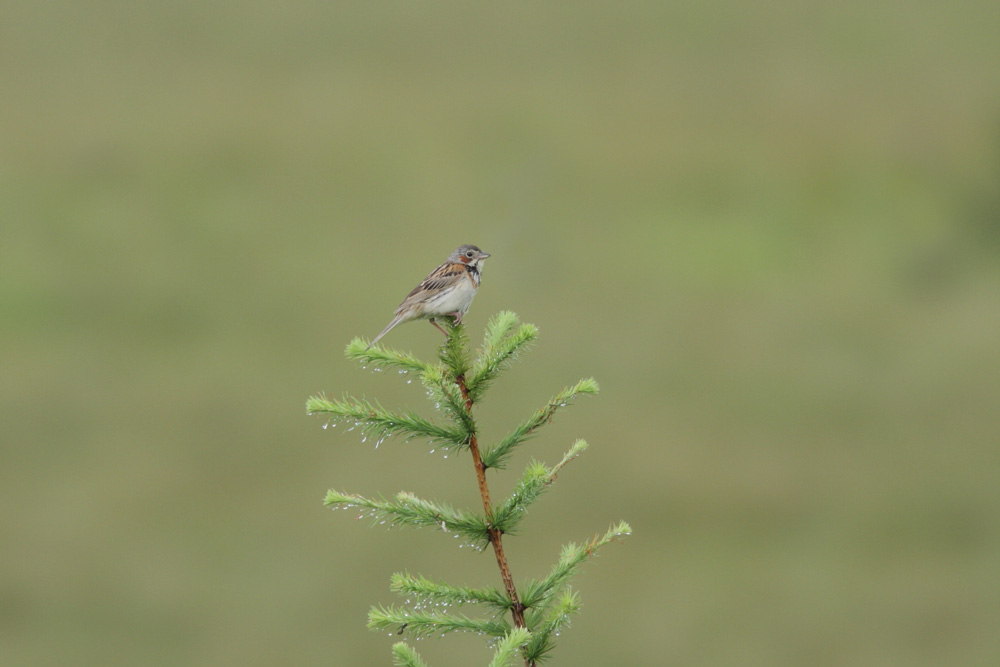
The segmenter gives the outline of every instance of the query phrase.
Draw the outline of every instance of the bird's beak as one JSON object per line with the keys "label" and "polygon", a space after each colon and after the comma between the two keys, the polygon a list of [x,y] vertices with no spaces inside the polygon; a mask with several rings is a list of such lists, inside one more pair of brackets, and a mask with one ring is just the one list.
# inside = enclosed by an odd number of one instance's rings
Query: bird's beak
{"label": "bird's beak", "polygon": [[480,259],[484,259],[489,257],[492,256],[488,253],[484,252],[481,251],[480,255]]}

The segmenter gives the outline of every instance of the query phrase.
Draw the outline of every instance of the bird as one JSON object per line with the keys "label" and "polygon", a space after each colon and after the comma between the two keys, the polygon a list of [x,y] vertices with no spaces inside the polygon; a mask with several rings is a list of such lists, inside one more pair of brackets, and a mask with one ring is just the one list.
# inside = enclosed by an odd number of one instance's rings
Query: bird
{"label": "bird", "polygon": [[366,352],[391,330],[399,324],[418,319],[426,319],[447,336],[447,332],[434,321],[437,317],[452,316],[456,325],[461,323],[463,315],[467,312],[479,288],[483,263],[490,255],[474,245],[462,245],[450,254],[446,261],[436,268],[418,285],[413,289],[396,309],[392,320],[365,348]]}

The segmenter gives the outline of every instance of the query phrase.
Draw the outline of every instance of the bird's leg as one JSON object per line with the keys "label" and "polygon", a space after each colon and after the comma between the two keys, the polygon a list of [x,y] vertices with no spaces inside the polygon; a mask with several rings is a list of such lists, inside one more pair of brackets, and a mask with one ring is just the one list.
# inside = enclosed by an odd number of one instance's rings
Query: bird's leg
{"label": "bird's leg", "polygon": [[429,322],[445,335],[446,337],[448,336],[448,332],[436,323],[434,318],[429,318]]}
{"label": "bird's leg", "polygon": [[456,312],[446,314],[454,318],[454,325],[460,325],[462,320],[463,315],[462,311],[454,311]]}

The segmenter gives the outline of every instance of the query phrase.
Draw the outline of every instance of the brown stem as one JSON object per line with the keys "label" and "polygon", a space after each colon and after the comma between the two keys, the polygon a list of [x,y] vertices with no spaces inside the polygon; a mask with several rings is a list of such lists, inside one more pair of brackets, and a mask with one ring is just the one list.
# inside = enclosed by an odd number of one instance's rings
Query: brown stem
{"label": "brown stem", "polygon": [[[492,526],[492,508],[485,474],[486,470],[481,458],[476,435],[472,433],[468,443],[472,455],[483,505],[488,524],[489,541],[492,545],[506,591],[512,603],[511,611],[514,625],[521,628],[526,628],[524,617],[524,607],[519,600],[518,596],[502,545],[502,531]],[[473,403],[466,386],[464,375],[458,375],[455,380],[460,390],[465,403],[465,410],[471,414]],[[531,663],[526,660],[525,664],[530,667]]]}

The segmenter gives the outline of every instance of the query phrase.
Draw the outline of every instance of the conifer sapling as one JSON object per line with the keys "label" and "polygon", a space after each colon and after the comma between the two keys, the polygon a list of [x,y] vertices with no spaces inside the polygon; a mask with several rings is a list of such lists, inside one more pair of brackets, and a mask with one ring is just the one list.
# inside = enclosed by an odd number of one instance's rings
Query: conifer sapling
{"label": "conifer sapling", "polygon": [[[330,489],[324,503],[334,509],[356,508],[379,523],[430,528],[456,536],[480,549],[492,549],[498,567],[502,586],[466,587],[399,572],[391,578],[391,588],[407,601],[406,605],[374,606],[369,613],[368,628],[416,638],[462,631],[488,636],[493,655],[489,667],[505,667],[520,659],[526,667],[538,666],[551,656],[555,638],[580,607],[578,594],[569,587],[571,579],[599,548],[632,532],[627,523],[621,521],[583,544],[567,543],[546,577],[515,582],[504,549],[503,537],[516,534],[530,507],[552,484],[561,470],[587,448],[587,443],[577,439],[560,461],[551,467],[534,460],[529,462],[509,497],[497,503],[491,500],[486,472],[490,469],[504,470],[519,447],[579,396],[597,394],[598,384],[590,377],[560,391],[496,443],[481,443],[473,409],[494,381],[538,336],[537,327],[521,323],[512,312],[500,312],[489,321],[482,345],[475,356],[470,352],[463,325],[444,318],[448,335],[439,352],[439,363],[430,364],[403,352],[374,346],[357,337],[348,344],[345,355],[367,367],[397,370],[401,375],[419,377],[440,416],[433,420],[412,412],[390,410],[376,401],[350,396],[338,399],[322,395],[307,400],[307,413],[325,416],[327,424],[346,423],[377,443],[394,436],[405,441],[420,438],[451,452],[468,454],[472,461],[482,502],[481,511],[461,509],[401,491],[391,498],[372,498]],[[406,667],[427,667],[427,663],[404,641],[392,645],[394,664]],[[477,610],[476,615],[447,611],[458,607]]]}

